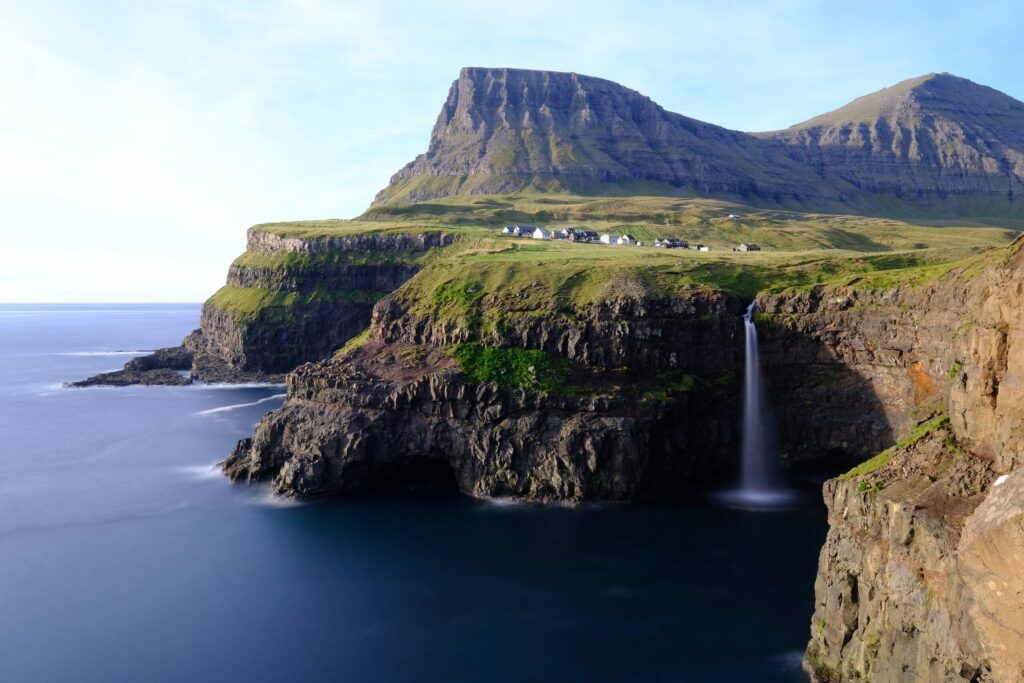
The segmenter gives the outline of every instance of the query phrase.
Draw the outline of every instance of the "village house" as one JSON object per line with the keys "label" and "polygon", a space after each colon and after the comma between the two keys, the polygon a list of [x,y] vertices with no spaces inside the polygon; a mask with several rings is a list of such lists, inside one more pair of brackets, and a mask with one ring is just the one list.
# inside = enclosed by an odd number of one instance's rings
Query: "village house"
{"label": "village house", "polygon": [[533,239],[548,240],[552,239],[552,235],[551,231],[543,227],[538,227],[534,229],[531,235]]}
{"label": "village house", "polygon": [[511,227],[513,236],[522,237],[531,237],[537,229],[537,226],[523,225],[516,225]]}
{"label": "village house", "polygon": [[579,230],[578,229],[571,239],[576,242],[591,242],[599,240],[599,234],[593,231]]}
{"label": "village house", "polygon": [[615,244],[628,246],[629,245],[636,245],[636,241],[632,235],[628,234],[622,234],[616,239]]}
{"label": "village house", "polygon": [[600,235],[599,241],[604,244],[615,244],[616,237],[609,233],[604,233]]}
{"label": "village house", "polygon": [[668,238],[666,239],[658,239],[654,241],[653,246],[660,248],[686,248],[689,246],[687,241],[673,238]]}
{"label": "village house", "polygon": [[701,252],[709,252],[710,248],[702,244],[691,245],[689,249]]}
{"label": "village house", "polygon": [[759,246],[753,243],[741,243],[733,248],[733,251],[740,252],[760,251],[761,250]]}

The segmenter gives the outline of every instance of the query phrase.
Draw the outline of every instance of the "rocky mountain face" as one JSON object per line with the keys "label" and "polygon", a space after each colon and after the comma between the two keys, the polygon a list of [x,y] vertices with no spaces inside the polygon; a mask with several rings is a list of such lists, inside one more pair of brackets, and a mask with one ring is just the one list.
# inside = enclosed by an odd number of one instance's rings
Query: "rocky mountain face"
{"label": "rocky mountain face", "polygon": [[[1024,299],[1024,241],[1019,240],[1001,256],[954,273],[926,287],[877,292],[858,291],[857,286],[762,298],[765,362],[773,390],[787,399],[780,401],[781,422],[790,444],[809,436],[836,448],[851,439],[865,439],[875,447],[898,443],[864,465],[825,485],[831,527],[821,555],[807,664],[819,681],[899,680],[998,681],[1024,679],[1024,612],[1020,605],[1024,559],[1024,515],[1017,497],[1024,463],[1024,331],[1017,313]],[[873,399],[866,405],[849,402],[851,388]],[[814,414],[813,425],[798,412]]]}
{"label": "rocky mountain face", "polygon": [[824,181],[841,180],[871,194],[925,207],[945,205],[950,213],[1000,214],[1018,208],[1024,181],[1024,104],[995,90],[949,74],[932,74],[906,81],[854,101],[844,107],[784,130],[760,136],[787,144],[793,158],[813,166]]}
{"label": "rocky mountain face", "polygon": [[685,193],[765,202],[841,206],[842,190],[823,181],[810,167],[789,157],[780,145],[669,112],[643,95],[606,80],[569,73],[507,69],[464,68],[453,85],[432,132],[429,150],[397,173],[375,203],[405,203],[458,194],[501,194],[526,189],[571,191],[586,194],[606,194],[638,189],[631,194]]}
{"label": "rocky mountain face", "polygon": [[1019,213],[1024,155],[1024,104],[999,92],[947,74],[934,74],[907,81],[781,132],[749,134],[729,130],[669,112],[638,93],[606,80],[569,73],[507,69],[465,68],[454,83],[433,130],[428,150],[398,172],[376,198],[376,204],[408,203],[464,194],[500,194],[518,191],[568,191],[583,194],[684,194],[731,199],[757,205],[885,215],[894,212],[952,215],[996,216]]}

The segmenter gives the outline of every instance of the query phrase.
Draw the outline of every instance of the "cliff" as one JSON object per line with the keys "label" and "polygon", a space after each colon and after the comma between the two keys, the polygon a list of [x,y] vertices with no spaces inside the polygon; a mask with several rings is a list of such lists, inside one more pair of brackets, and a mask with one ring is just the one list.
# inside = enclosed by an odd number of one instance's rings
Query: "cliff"
{"label": "cliff", "polygon": [[409,233],[395,231],[345,235],[293,236],[257,225],[249,230],[247,252],[230,266],[226,285],[204,304],[201,315],[200,339],[195,343],[211,364],[222,363],[238,373],[284,373],[307,361],[322,359],[367,327],[374,304],[414,275],[429,250],[450,244],[453,236],[435,230]]}
{"label": "cliff", "polygon": [[[1020,645],[1024,629],[1024,614],[1020,607],[1024,530],[1017,492],[1024,462],[1023,419],[1024,336],[1018,314],[1024,294],[1024,241],[1010,247],[967,264],[922,287],[877,291],[835,287],[763,298],[766,360],[774,389],[796,400],[783,404],[783,428],[791,445],[806,437],[807,421],[796,417],[801,405],[816,417],[812,430],[836,448],[851,439],[892,446],[824,487],[831,528],[821,555],[807,664],[819,681],[895,680],[1019,680],[1024,674]],[[875,399],[867,410],[851,410],[849,387],[859,386]],[[851,371],[851,386],[830,378],[840,367]]]}
{"label": "cliff", "polygon": [[253,438],[242,440],[223,466],[229,477],[248,481],[271,480],[278,494],[308,496],[349,491],[430,470],[455,481],[462,492],[477,497],[553,502],[638,499],[671,495],[695,475],[721,469],[724,461],[715,455],[735,442],[735,390],[732,371],[736,363],[740,302],[728,295],[695,290],[688,298],[623,297],[569,310],[539,314],[504,311],[500,326],[486,327],[477,311],[506,308],[507,303],[488,295],[463,316],[443,316],[444,302],[429,316],[419,315],[401,290],[377,305],[367,336],[332,359],[300,368],[289,376],[286,405],[262,419]]}
{"label": "cliff", "polygon": [[122,370],[87,378],[70,386],[145,384],[187,384],[194,380],[206,382],[282,382],[286,373],[305,362],[323,359],[367,327],[375,303],[413,276],[432,253],[456,242],[453,233],[429,228],[367,230],[365,225],[346,230],[344,221],[319,222],[255,225],[247,231],[247,250],[229,268],[226,284],[203,304],[199,326],[180,345],[129,361]]}
{"label": "cliff", "polygon": [[510,194],[514,192],[571,193],[587,195],[666,195],[716,197],[758,206],[876,215],[1019,217],[1024,161],[1024,103],[984,86],[947,74],[932,74],[903,82],[783,131],[751,134],[734,131],[669,112],[639,93],[607,80],[571,73],[478,67],[462,69],[440,112],[426,152],[397,172],[375,200],[376,205],[406,204],[453,196]]}
{"label": "cliff", "polygon": [[[369,330],[328,360],[302,366],[288,376],[288,399],[225,459],[224,471],[234,480],[271,482],[276,494],[301,497],[335,494],[400,480],[444,480],[475,497],[549,502],[620,501],[677,497],[693,479],[729,469],[735,458],[742,299],[697,283],[665,288],[652,268],[592,267],[575,275],[522,266],[514,257],[480,259],[472,255],[433,262],[375,306]],[[889,680],[1013,680],[1021,674],[1021,622],[1019,565],[1024,558],[1024,520],[1018,496],[1024,452],[1020,387],[1024,359],[1018,311],[1023,293],[1024,240],[941,268],[914,268],[883,278],[870,275],[759,296],[762,354],[787,460],[821,460],[833,466],[879,453],[824,487],[831,527],[821,555],[807,666],[820,681]],[[661,275],[681,276],[677,266]]]}

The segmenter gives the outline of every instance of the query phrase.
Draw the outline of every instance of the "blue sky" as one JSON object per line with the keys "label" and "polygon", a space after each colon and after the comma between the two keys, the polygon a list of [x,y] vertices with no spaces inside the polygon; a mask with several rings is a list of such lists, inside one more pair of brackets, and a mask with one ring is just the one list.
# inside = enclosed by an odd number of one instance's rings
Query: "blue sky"
{"label": "blue sky", "polygon": [[271,220],[354,216],[362,211],[394,171],[425,149],[437,113],[460,66],[502,66],[573,71],[608,78],[640,91],[672,111],[746,131],[782,128],[841,105],[857,96],[930,71],[949,71],[1024,99],[1023,6],[1017,2],[816,2],[812,1],[710,2],[534,2],[331,2],[324,0],[170,2],[6,0],[0,7],[0,57],[6,69],[0,88],[0,301],[201,301],[222,284],[228,264],[243,248],[245,227]]}

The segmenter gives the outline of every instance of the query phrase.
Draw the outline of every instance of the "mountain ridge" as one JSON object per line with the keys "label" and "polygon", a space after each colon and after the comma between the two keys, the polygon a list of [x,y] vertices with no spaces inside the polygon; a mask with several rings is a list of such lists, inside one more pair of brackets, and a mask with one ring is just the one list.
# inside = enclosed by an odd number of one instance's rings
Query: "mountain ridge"
{"label": "mountain ridge", "polygon": [[569,192],[586,195],[648,194],[724,198],[761,206],[881,215],[920,212],[962,216],[1019,213],[1024,173],[1024,104],[998,91],[949,74],[932,74],[910,79],[783,130],[755,133],[736,131],[668,111],[645,95],[609,80],[574,73],[465,66],[451,88],[432,131],[428,150],[398,171],[374,200],[374,205],[412,203],[449,196],[538,192]]}

